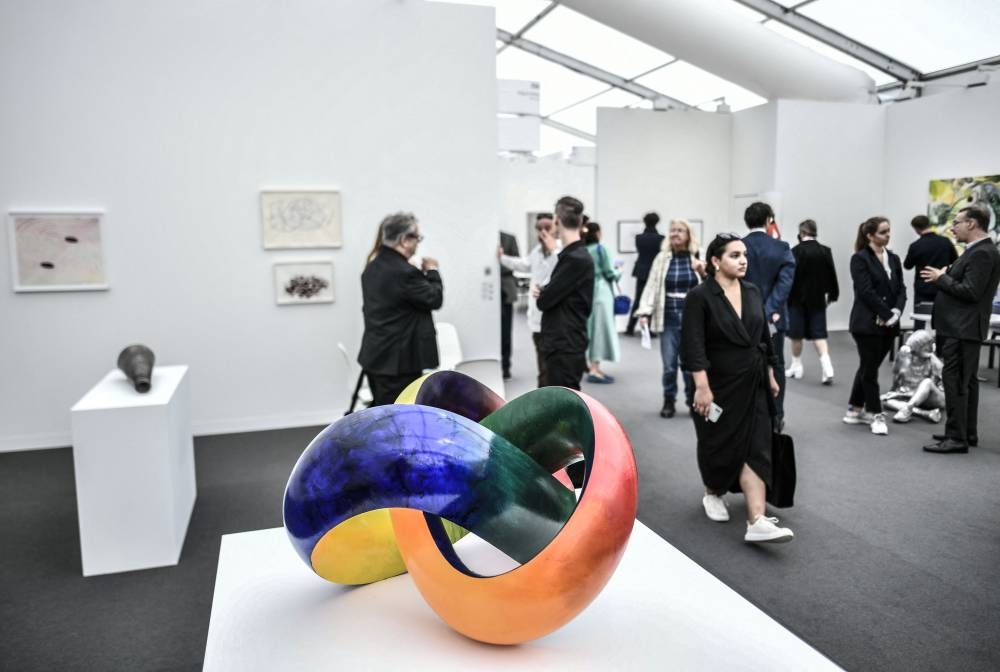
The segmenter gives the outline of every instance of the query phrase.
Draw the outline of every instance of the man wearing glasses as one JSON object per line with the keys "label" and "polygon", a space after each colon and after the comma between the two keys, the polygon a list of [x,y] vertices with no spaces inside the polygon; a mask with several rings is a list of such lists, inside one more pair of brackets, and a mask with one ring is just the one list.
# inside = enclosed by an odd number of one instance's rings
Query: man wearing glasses
{"label": "man wearing glasses", "polygon": [[1000,279],[1000,254],[988,233],[989,213],[981,207],[972,206],[962,209],[953,221],[952,228],[957,241],[966,244],[965,250],[955,263],[946,268],[925,267],[920,274],[924,280],[936,286],[932,324],[938,335],[944,367],[942,372],[947,418],[944,434],[933,435],[938,442],[924,446],[923,450],[936,453],[967,453],[969,446],[977,446],[978,372],[981,341],[987,338],[992,304]]}
{"label": "man wearing glasses", "polygon": [[423,370],[436,368],[439,363],[435,329],[431,313],[443,304],[443,286],[435,259],[423,257],[420,270],[409,263],[422,239],[417,220],[412,213],[397,213],[385,217],[380,226],[381,248],[362,273],[363,311],[365,328],[358,360],[368,378],[373,398],[372,406],[392,404],[409,383],[422,375]]}

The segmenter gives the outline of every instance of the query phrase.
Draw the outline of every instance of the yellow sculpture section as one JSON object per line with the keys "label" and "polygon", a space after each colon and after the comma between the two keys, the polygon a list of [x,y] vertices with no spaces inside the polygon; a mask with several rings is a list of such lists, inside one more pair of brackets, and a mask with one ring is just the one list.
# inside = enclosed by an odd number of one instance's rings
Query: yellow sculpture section
{"label": "yellow sculpture section", "polygon": [[[380,509],[361,514],[345,521],[328,532],[318,541],[311,554],[311,565],[318,575],[332,582],[349,585],[363,585],[405,573],[406,567],[397,545],[389,509]],[[426,375],[412,382],[398,397],[396,403],[405,404],[415,403],[417,393]],[[446,530],[453,543],[469,532],[447,521],[443,521]]]}

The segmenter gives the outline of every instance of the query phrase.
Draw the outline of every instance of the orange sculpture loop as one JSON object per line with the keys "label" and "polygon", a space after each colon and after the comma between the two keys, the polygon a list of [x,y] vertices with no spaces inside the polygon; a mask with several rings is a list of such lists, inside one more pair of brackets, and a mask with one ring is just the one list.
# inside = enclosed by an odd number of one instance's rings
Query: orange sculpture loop
{"label": "orange sculpture loop", "polygon": [[515,644],[541,637],[569,622],[598,595],[612,575],[623,554],[635,520],[638,491],[637,471],[630,441],[617,419],[601,404],[584,393],[576,392],[586,405],[593,420],[594,442],[592,459],[588,461],[584,486],[575,510],[558,535],[532,559],[508,573],[491,577],[474,577],[455,568],[438,550],[422,512],[410,509],[391,509],[391,516],[397,542],[408,571],[429,605],[450,627],[475,640],[497,644]]}

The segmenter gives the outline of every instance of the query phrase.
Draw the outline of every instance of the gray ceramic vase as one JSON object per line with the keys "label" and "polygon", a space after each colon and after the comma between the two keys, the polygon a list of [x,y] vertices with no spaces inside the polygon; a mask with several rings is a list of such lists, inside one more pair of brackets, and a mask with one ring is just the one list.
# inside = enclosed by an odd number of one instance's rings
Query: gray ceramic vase
{"label": "gray ceramic vase", "polygon": [[133,384],[137,392],[142,393],[148,392],[151,386],[152,372],[155,360],[154,353],[147,347],[140,344],[127,346],[120,354],[118,358],[118,366]]}

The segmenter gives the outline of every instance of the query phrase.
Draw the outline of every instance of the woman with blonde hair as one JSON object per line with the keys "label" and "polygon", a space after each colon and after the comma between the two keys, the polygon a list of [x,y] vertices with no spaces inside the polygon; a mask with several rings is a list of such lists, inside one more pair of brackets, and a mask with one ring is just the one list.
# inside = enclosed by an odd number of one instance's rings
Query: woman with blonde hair
{"label": "woman with blonde hair", "polygon": [[[663,366],[662,371],[663,401],[659,416],[671,419],[675,414],[675,402],[678,390],[677,374],[682,330],[681,319],[687,292],[698,284],[701,278],[705,276],[705,263],[699,259],[698,242],[692,234],[690,225],[685,219],[673,219],[670,224],[669,234],[662,243],[660,252],[653,261],[645,288],[640,298],[639,305],[635,312],[640,318],[641,325],[660,335],[660,347]],[[690,372],[683,371],[686,405],[690,410],[695,388]]]}

